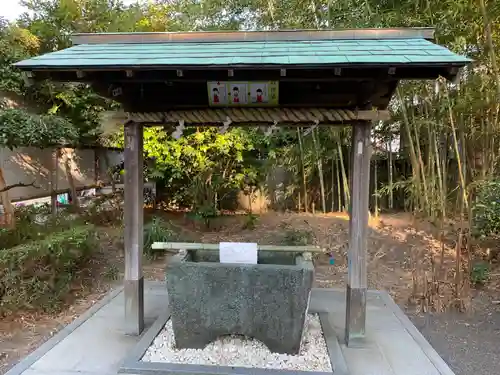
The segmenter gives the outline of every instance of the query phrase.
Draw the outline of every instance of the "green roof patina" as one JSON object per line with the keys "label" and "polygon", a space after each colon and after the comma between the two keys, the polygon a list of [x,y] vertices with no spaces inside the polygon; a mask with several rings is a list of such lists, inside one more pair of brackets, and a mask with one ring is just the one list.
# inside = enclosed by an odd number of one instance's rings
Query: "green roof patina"
{"label": "green roof patina", "polygon": [[433,43],[423,37],[397,37],[389,38],[381,37],[351,38],[341,37],[327,40],[316,40],[309,38],[289,40],[241,41],[216,40],[212,38],[207,40],[169,41],[156,40],[152,42],[138,39],[134,39],[124,42],[120,37],[106,43],[106,37],[118,34],[99,34],[101,41],[94,43],[91,38],[87,40],[88,44],[81,44],[56,52],[50,53],[17,63],[16,66],[23,69],[69,69],[114,68],[178,67],[191,66],[197,67],[268,66],[280,66],[287,67],[295,65],[306,66],[345,65],[389,65],[394,66],[407,65],[430,66],[443,64],[461,66],[468,64],[471,60],[466,57],[458,55],[439,45]]}

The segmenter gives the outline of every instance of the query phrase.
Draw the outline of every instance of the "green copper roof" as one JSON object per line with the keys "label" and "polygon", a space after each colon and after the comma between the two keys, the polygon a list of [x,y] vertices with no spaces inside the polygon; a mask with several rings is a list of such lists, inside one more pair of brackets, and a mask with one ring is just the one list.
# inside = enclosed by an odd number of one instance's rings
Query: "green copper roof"
{"label": "green copper roof", "polygon": [[342,39],[327,40],[259,41],[184,41],[128,42],[114,41],[106,44],[105,39],[100,43],[80,44],[64,50],[47,54],[17,63],[16,66],[25,69],[68,69],[109,68],[182,67],[189,66],[200,67],[221,66],[225,67],[240,66],[289,66],[293,65],[312,66],[364,64],[369,65],[402,65],[413,64],[421,66],[446,65],[465,65],[472,60],[456,54],[423,38]]}

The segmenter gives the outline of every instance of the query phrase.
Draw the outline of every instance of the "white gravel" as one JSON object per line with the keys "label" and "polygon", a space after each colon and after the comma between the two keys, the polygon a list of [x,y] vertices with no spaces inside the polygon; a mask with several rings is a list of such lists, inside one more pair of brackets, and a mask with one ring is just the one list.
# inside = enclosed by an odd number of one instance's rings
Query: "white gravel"
{"label": "white gravel", "polygon": [[331,372],[332,370],[327,348],[319,318],[317,314],[307,315],[304,333],[302,338],[300,354],[296,355],[289,355],[270,352],[268,348],[260,341],[253,339],[246,339],[240,336],[229,336],[223,337],[209,344],[203,349],[175,349],[173,330],[170,319],[146,352],[142,360],[148,362],[161,362],[183,364],[216,365],[223,366],[248,367],[308,371],[318,371]]}

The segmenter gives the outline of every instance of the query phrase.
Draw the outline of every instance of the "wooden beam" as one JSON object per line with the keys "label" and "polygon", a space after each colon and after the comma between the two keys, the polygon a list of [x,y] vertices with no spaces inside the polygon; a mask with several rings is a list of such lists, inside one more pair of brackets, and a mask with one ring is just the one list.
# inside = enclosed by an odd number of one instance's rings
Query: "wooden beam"
{"label": "wooden beam", "polygon": [[367,244],[369,209],[369,190],[371,147],[371,122],[366,121],[357,123],[353,127],[351,175],[352,179],[350,184],[351,200],[349,230],[348,271],[345,337],[346,345],[350,345],[365,337],[366,312],[367,272]]}
{"label": "wooden beam", "polygon": [[[152,249],[171,250],[194,250],[217,251],[219,250],[219,244],[186,243],[174,242],[156,242],[152,244]],[[285,246],[263,245],[259,245],[258,248],[259,251],[286,252],[297,252],[322,253],[326,252],[326,250],[317,246]]]}
{"label": "wooden beam", "polygon": [[[208,81],[228,81],[228,69],[233,69],[235,74],[234,80],[241,81],[257,80],[261,81],[278,80],[282,82],[331,82],[377,80],[376,81],[411,79],[429,79],[449,74],[450,67],[462,68],[462,65],[444,64],[439,64],[431,66],[400,64],[393,65],[397,68],[394,75],[389,75],[388,66],[379,65],[340,64],[338,66],[332,67],[317,66],[313,67],[268,67],[244,68],[239,66],[227,67],[208,67],[204,69],[193,67],[182,66],[172,67],[158,66],[147,68],[130,67],[124,68],[116,66],[107,68],[101,67],[78,68],[86,73],[83,78],[77,78],[74,71],[77,67],[49,69],[45,67],[32,67],[36,72],[34,80],[52,79],[58,81],[85,82],[109,84],[124,82],[152,83],[179,82],[199,82],[204,84]],[[183,69],[184,77],[177,77],[176,69]],[[124,74],[124,70],[133,72],[133,76],[129,77]],[[286,69],[286,77],[281,76],[281,69]]]}
{"label": "wooden beam", "polygon": [[125,243],[125,277],[124,284],[125,306],[125,334],[140,335],[144,328],[144,284],[142,270],[143,236],[143,128],[141,123],[127,122],[125,126],[125,149],[124,153],[125,175],[125,186],[124,211],[125,231],[124,235]]}

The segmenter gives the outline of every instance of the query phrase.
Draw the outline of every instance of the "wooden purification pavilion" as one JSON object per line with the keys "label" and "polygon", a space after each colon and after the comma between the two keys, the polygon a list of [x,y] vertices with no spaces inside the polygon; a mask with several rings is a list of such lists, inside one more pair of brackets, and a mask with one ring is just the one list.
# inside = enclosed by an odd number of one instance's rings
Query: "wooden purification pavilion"
{"label": "wooden purification pavilion", "polygon": [[80,34],[73,36],[73,47],[20,62],[15,65],[23,70],[27,81],[49,79],[57,81],[89,83],[97,93],[121,103],[128,116],[125,126],[125,307],[126,333],[138,335],[144,330],[144,286],[142,270],[143,232],[143,126],[174,126],[179,135],[184,127],[216,126],[220,127],[243,126],[352,126],[352,142],[350,227],[345,335],[347,344],[365,335],[367,276],[367,245],[371,127],[373,123],[389,119],[388,105],[400,80],[435,79],[441,76],[452,81],[470,60],[432,42],[434,31],[428,28],[404,29],[397,28],[318,31],[142,33]]}

